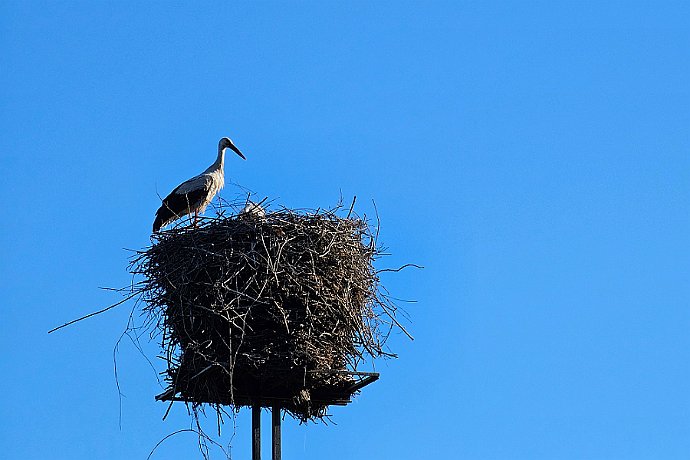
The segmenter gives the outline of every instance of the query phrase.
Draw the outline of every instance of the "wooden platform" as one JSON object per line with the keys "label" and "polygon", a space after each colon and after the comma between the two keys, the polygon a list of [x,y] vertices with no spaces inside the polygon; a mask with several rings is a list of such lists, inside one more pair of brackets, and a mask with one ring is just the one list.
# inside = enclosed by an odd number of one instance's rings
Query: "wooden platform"
{"label": "wooden platform", "polygon": [[[344,406],[351,402],[352,396],[358,391],[379,379],[379,374],[372,372],[330,371],[308,371],[315,374],[336,374],[351,377],[352,381],[348,382],[344,385],[337,385],[327,388],[321,388],[310,391],[310,401],[320,404]],[[259,396],[243,394],[236,392],[231,397],[221,400],[206,400],[202,401],[185,397],[175,393],[170,389],[155,397],[158,401],[173,401],[227,405],[275,408],[291,402],[292,398],[268,394]]]}

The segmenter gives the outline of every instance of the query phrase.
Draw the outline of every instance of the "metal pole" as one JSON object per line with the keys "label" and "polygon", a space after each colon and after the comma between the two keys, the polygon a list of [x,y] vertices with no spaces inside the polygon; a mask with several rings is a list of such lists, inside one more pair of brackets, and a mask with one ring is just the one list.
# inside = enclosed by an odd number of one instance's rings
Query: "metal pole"
{"label": "metal pole", "polygon": [[252,460],[261,460],[261,405],[253,405],[252,408]]}
{"label": "metal pole", "polygon": [[279,405],[275,404],[272,408],[272,460],[281,460],[282,453],[281,450],[281,410]]}

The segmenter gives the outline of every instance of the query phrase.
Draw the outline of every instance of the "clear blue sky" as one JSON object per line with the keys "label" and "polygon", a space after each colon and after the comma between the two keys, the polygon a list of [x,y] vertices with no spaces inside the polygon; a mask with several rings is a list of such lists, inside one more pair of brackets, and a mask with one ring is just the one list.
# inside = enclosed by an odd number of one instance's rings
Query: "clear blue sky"
{"label": "clear blue sky", "polygon": [[[375,199],[382,222],[381,238],[392,254],[381,266],[413,262],[427,267],[385,277],[386,286],[398,297],[419,300],[408,306],[415,342],[394,336],[391,345],[401,358],[377,365],[383,376],[350,406],[331,410],[337,425],[304,427],[288,420],[284,427],[284,458],[641,459],[686,459],[690,457],[690,53],[690,7],[684,2],[238,2],[177,3],[4,1],[0,6],[0,157],[2,212],[0,287],[3,305],[0,327],[0,443],[3,459],[143,459],[162,436],[189,425],[182,405],[163,423],[164,404],[152,400],[160,390],[153,371],[130,343],[123,343],[119,357],[123,423],[113,375],[112,351],[130,313],[127,306],[48,336],[47,329],[119,299],[97,286],[127,286],[127,249],[146,246],[158,196],[212,163],[218,139],[229,134],[248,157],[246,163],[229,157],[226,173],[233,181],[289,207],[325,207],[356,194],[365,213]],[[198,458],[194,435],[184,433],[162,444],[153,459]],[[232,457],[248,458],[249,420],[244,412],[237,418]],[[238,189],[229,184],[223,195],[232,198]],[[155,341],[145,351],[155,355]]]}

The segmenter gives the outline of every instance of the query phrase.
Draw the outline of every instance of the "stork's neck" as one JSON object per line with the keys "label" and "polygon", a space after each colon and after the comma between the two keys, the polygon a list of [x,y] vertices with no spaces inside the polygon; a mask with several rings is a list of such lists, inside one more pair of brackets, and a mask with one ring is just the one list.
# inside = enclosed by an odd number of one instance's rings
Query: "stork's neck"
{"label": "stork's neck", "polygon": [[206,173],[211,173],[209,172],[219,171],[223,174],[224,166],[225,148],[221,149],[219,149],[217,158],[215,162],[204,172]]}

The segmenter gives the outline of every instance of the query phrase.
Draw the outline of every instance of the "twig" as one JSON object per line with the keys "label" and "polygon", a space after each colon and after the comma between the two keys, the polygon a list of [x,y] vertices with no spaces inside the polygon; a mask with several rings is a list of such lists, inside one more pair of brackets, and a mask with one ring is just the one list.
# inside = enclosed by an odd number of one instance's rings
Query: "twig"
{"label": "twig", "polygon": [[389,269],[391,268],[385,269],[377,270],[377,273],[388,272],[399,272],[404,269],[410,267],[412,267],[420,269],[424,269],[424,267],[416,264],[410,263],[408,263],[396,269]]}
{"label": "twig", "polygon": [[54,328],[48,331],[48,335],[49,334],[70,325],[83,320],[99,314],[103,313],[116,307],[122,304],[136,296],[142,293],[137,291],[128,296],[124,299],[110,306],[103,309],[73,320],[66,323],[60,326]]}

